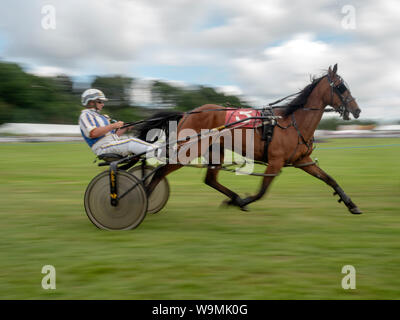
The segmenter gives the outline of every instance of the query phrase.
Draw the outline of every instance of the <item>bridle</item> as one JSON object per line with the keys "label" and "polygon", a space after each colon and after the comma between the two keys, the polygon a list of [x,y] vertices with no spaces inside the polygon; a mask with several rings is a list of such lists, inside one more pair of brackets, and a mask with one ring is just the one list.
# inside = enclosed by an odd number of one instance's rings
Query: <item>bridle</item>
{"label": "bridle", "polygon": [[[329,83],[331,94],[331,100],[330,105],[342,116],[344,120],[349,120],[349,115],[350,111],[348,107],[351,102],[355,100],[350,93],[346,98],[342,95],[347,91],[351,92],[344,83],[344,80],[340,76],[336,75],[336,78],[339,79],[339,83],[335,85],[335,79],[332,79],[328,73],[326,76]],[[291,160],[295,154],[299,145],[304,144],[307,148],[307,155],[312,147],[313,141],[313,137],[310,142],[306,140],[300,131],[296,122],[295,117],[293,112],[292,115],[292,120],[290,124],[286,127],[281,127],[278,123],[277,125],[282,129],[286,129],[292,125],[296,130],[299,138],[298,144],[292,154],[289,158],[286,164],[287,165],[291,163]],[[333,102],[335,92],[337,94],[341,102],[338,108],[333,107]],[[303,110],[321,110],[318,108],[303,108]]]}
{"label": "bridle", "polygon": [[343,96],[343,93],[349,90],[344,83],[343,79],[340,76],[336,75],[336,77],[341,81],[337,84],[335,84],[335,80],[330,77],[329,73],[326,75],[331,89],[331,102],[330,104],[333,108],[333,104],[334,94],[335,92],[339,98],[341,102],[341,105],[337,108],[337,112],[344,118],[342,119],[348,120],[350,111],[348,107],[349,103],[356,100],[350,94],[346,97]]}

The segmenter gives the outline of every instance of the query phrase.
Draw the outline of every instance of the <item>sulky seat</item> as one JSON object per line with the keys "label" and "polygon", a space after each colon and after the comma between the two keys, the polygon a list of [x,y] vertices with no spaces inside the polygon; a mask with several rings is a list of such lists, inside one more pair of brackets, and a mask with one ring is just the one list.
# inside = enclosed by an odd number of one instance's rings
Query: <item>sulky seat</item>
{"label": "sulky seat", "polygon": [[112,153],[106,153],[98,156],[98,159],[103,160],[107,162],[111,162],[119,160],[125,157],[123,156],[118,154]]}

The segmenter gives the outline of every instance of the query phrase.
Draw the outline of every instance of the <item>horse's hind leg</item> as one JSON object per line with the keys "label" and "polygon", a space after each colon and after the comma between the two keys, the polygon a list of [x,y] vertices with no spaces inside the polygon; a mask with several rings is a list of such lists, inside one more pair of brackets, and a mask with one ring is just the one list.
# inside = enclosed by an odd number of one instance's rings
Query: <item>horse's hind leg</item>
{"label": "horse's hind leg", "polygon": [[228,196],[231,200],[225,203],[229,205],[234,205],[239,206],[242,210],[246,210],[243,201],[238,194],[227,188],[221,184],[217,181],[217,177],[220,170],[220,166],[210,166],[207,171],[205,182],[208,185],[222,193]]}
{"label": "horse's hind leg", "polygon": [[[239,206],[242,210],[246,210],[243,201],[238,194],[229,189],[221,184],[217,180],[218,174],[221,168],[221,164],[223,163],[224,157],[224,147],[220,146],[219,154],[220,156],[219,163],[212,164],[212,152],[210,152],[205,155],[206,159],[210,165],[208,167],[205,179],[205,183],[213,188],[229,197],[231,200],[224,203],[231,205]],[[211,145],[209,150],[213,149]]]}
{"label": "horse's hind leg", "polygon": [[266,168],[265,174],[268,174],[268,176],[264,176],[261,186],[258,193],[252,196],[250,196],[244,199],[243,200],[246,206],[247,205],[258,200],[264,195],[275,177],[276,176],[278,175],[283,165],[281,161],[277,162],[275,162],[271,161],[268,165],[267,170]]}
{"label": "horse's hind leg", "polygon": [[[339,202],[343,201],[344,203],[352,214],[362,214],[361,210],[356,206],[334,179],[325,172],[319,167],[315,164],[311,164],[313,165],[309,165],[302,167],[298,167],[313,176],[323,181],[330,186],[335,190],[334,195],[339,194],[340,198]],[[313,162],[310,158],[305,158],[300,162],[295,164],[298,165]]]}

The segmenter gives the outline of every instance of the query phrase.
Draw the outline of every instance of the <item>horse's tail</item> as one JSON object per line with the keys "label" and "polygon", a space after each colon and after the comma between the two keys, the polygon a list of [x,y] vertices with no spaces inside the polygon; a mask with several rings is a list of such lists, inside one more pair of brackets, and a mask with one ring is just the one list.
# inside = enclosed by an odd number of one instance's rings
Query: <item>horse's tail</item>
{"label": "horse's tail", "polygon": [[183,117],[184,113],[176,111],[163,111],[157,113],[146,119],[144,121],[142,124],[135,126],[135,129],[137,137],[142,140],[146,140],[148,132],[152,129],[160,129],[165,131],[163,132],[167,132],[169,127],[169,121],[179,121]]}

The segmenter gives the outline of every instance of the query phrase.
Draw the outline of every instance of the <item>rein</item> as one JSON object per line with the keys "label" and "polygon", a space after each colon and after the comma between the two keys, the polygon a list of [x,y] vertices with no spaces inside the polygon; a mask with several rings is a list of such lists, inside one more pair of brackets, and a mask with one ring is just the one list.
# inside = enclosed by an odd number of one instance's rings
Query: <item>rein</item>
{"label": "rein", "polygon": [[[121,128],[121,129],[140,124],[154,121],[163,120],[169,117],[159,117],[157,118],[150,119],[144,120],[140,120],[132,122],[128,122],[124,124]],[[228,111],[237,110],[241,108],[239,107],[235,107],[237,108],[231,108],[211,109],[196,111],[182,112],[182,116],[206,112],[215,111]],[[268,108],[271,109],[276,109],[287,108],[284,106],[271,106],[274,104],[268,104],[270,105],[258,108],[250,108],[248,109],[259,110],[264,110]],[[278,103],[291,96],[298,94],[299,93],[295,93],[280,100],[277,100],[277,104]],[[327,109],[323,111],[326,112],[337,112],[336,110],[332,109]],[[301,110],[320,110],[317,108],[304,108]],[[117,120],[113,120],[111,121],[115,121]]]}
{"label": "rein", "polygon": [[[333,101],[335,92],[337,94],[342,104],[339,106],[338,111],[332,108],[333,109],[324,110],[324,112],[330,112],[334,111],[339,113],[344,119],[348,118],[349,113],[348,106],[349,103],[355,100],[351,95],[347,96],[348,97],[343,97],[343,93],[347,91],[348,89],[343,82],[343,80],[338,76],[339,80],[340,80],[339,84],[335,85],[334,80],[330,78],[329,73],[326,76],[330,86],[331,90],[331,101],[330,105],[333,106]],[[286,165],[290,164],[293,157],[295,155],[299,145],[304,144],[307,148],[307,155],[312,147],[312,142],[311,145],[307,142],[302,134],[299,129],[293,112],[292,114],[292,119],[291,123],[287,126],[283,127],[277,123],[278,127],[282,129],[287,129],[292,126],[294,127],[298,135],[299,140],[292,154],[286,164]],[[301,110],[309,110],[313,111],[320,110],[319,108],[304,108]]]}
{"label": "rein", "polygon": [[339,76],[337,76],[340,80],[339,84],[335,85],[334,80],[330,78],[329,74],[327,74],[327,78],[330,86],[331,88],[331,102],[330,104],[332,107],[333,103],[334,95],[335,92],[338,96],[342,104],[338,107],[338,111],[341,117],[342,116],[344,120],[349,120],[349,114],[350,112],[347,105],[356,99],[350,95],[346,96],[348,97],[343,97],[343,93],[347,91],[348,89],[344,83],[342,78]]}

